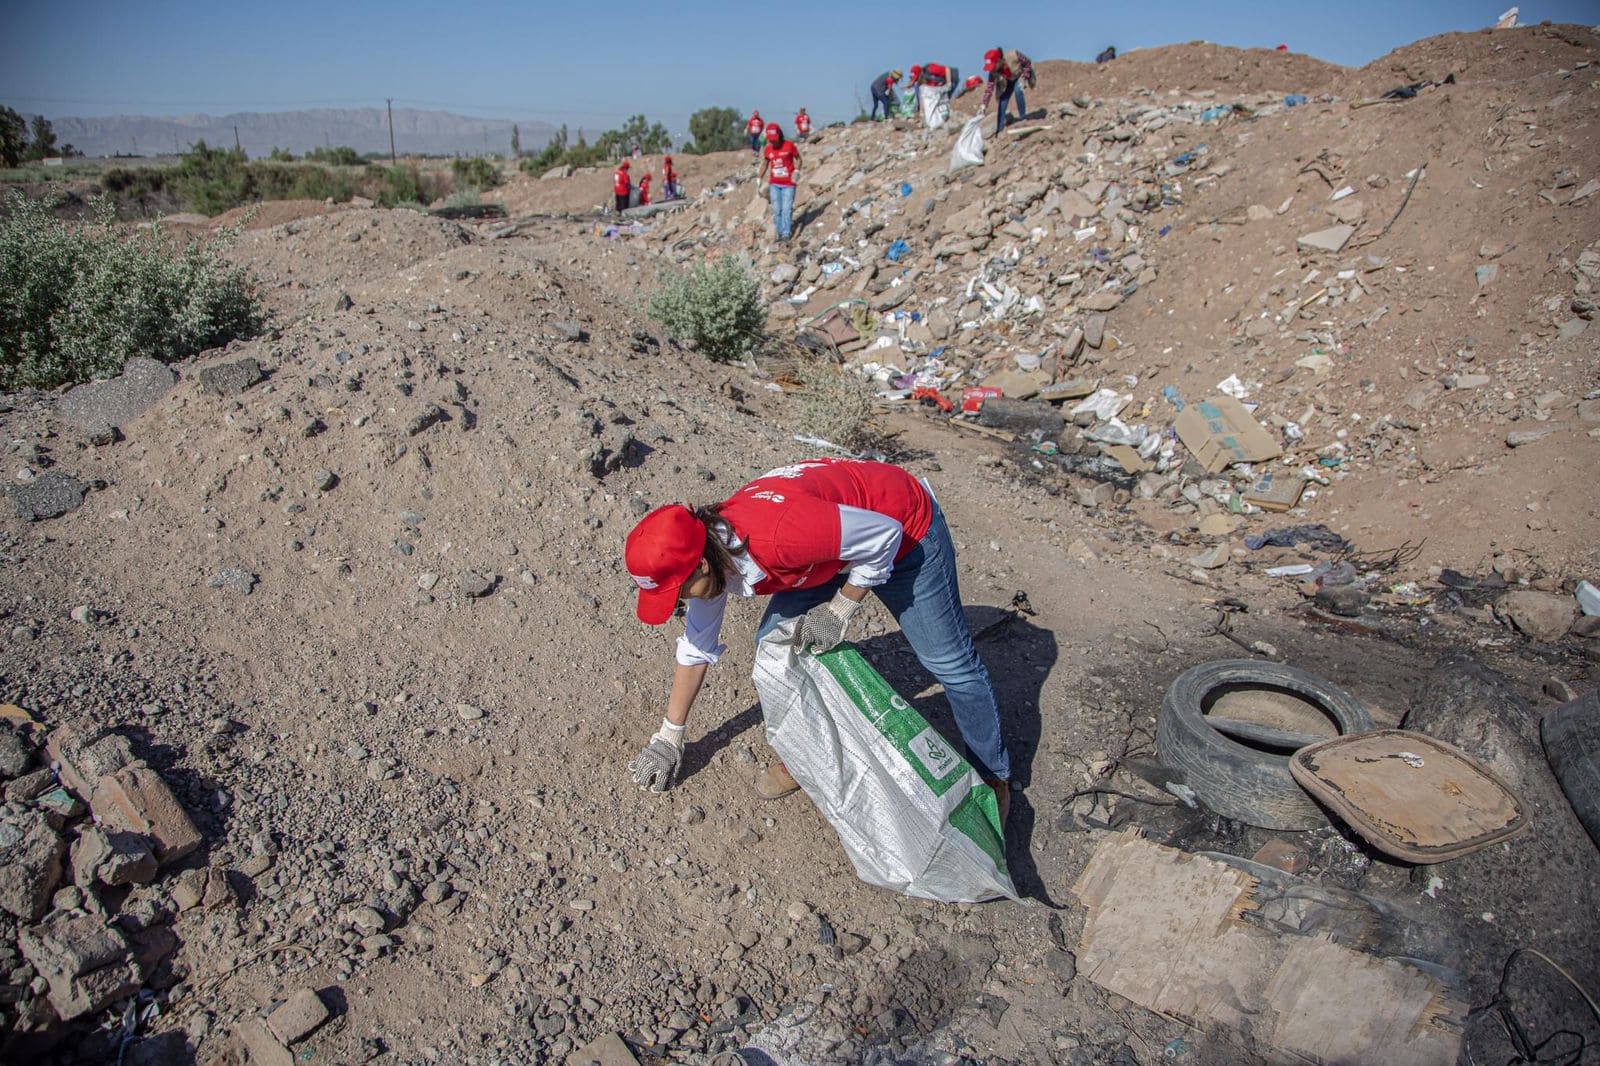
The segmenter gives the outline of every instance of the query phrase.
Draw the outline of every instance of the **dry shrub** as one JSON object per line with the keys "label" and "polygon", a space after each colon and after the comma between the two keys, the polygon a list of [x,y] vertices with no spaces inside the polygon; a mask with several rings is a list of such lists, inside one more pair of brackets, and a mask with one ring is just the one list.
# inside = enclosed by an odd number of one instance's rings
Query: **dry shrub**
{"label": "dry shrub", "polygon": [[797,395],[801,403],[797,428],[802,433],[820,438],[853,451],[864,451],[878,442],[878,434],[872,423],[876,389],[874,383],[849,370],[823,360],[808,358],[797,362],[794,373],[802,385]]}

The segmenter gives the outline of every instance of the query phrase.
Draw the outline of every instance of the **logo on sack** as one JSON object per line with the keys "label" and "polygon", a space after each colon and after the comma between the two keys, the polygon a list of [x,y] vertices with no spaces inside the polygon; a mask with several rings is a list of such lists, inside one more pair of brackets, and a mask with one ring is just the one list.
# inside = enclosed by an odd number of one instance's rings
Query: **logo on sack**
{"label": "logo on sack", "polygon": [[929,774],[936,779],[944,777],[959,764],[959,758],[953,749],[930,727],[913,737],[908,743],[908,748],[918,759]]}
{"label": "logo on sack", "polygon": [[650,577],[630,574],[630,578],[642,589],[651,590],[658,588],[658,583]]}

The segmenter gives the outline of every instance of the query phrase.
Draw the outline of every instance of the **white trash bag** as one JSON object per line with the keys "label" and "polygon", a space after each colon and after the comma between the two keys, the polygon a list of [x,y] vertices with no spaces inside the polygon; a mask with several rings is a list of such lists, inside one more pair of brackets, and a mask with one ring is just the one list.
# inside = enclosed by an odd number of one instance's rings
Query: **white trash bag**
{"label": "white trash bag", "polygon": [[780,625],[758,646],[753,675],[764,714],[768,741],[789,771],[834,828],[860,879],[914,897],[950,902],[969,902],[1018,897],[1007,868],[996,795],[961,756],[848,644],[819,656],[792,647],[797,620]]}
{"label": "white trash bag", "polygon": [[942,127],[950,120],[949,88],[928,86],[922,86],[919,90],[919,95],[922,119],[926,128],[935,129]]}
{"label": "white trash bag", "polygon": [[952,150],[949,169],[953,171],[969,166],[982,164],[984,160],[984,146],[982,126],[985,117],[981,114],[966,122],[957,138]]}

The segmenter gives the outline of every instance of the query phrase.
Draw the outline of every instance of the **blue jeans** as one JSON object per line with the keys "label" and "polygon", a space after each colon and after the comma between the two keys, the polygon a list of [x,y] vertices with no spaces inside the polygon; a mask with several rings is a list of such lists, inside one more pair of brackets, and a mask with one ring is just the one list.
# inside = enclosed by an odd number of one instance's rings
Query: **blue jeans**
{"label": "blue jeans", "polygon": [[750,149],[754,152],[758,152],[761,147],[761,141],[762,139],[760,134],[747,134],[747,138]]}
{"label": "blue jeans", "polygon": [[1018,120],[1026,119],[1027,112],[1022,85],[1019,80],[1015,85],[1013,91],[1013,95],[1017,105]]}
{"label": "blue jeans", "polygon": [[[1001,732],[997,702],[987,671],[975,648],[962,609],[956,573],[955,552],[943,514],[935,504],[933,523],[919,545],[897,563],[887,581],[872,590],[896,619],[921,664],[942,684],[971,761],[983,778],[1010,780],[1009,756]],[[799,616],[830,599],[847,579],[844,573],[818,588],[777,593],[771,598],[758,628],[757,642],[783,622]]]}
{"label": "blue jeans", "polygon": [[889,119],[893,117],[894,100],[890,94],[874,92],[873,96],[872,109],[869,116],[871,120],[876,120],[881,105],[884,119]]}
{"label": "blue jeans", "polygon": [[785,185],[769,184],[769,195],[776,235],[781,240],[788,240],[792,233],[792,218],[795,195],[795,185]]}
{"label": "blue jeans", "polygon": [[1009,103],[1018,90],[1017,83],[1013,83],[1000,93],[998,101],[996,135],[1000,135],[1003,131],[1008,117],[1007,113]]}

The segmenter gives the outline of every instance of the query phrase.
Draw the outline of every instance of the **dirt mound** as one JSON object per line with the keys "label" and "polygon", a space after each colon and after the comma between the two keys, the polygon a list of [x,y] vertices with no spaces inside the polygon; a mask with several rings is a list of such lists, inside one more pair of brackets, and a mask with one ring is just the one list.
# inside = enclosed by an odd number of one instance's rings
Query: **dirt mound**
{"label": "dirt mound", "polygon": [[212,218],[210,224],[215,229],[237,226],[246,230],[261,230],[301,220],[339,213],[350,209],[351,205],[316,201],[263,201],[232,209]]}
{"label": "dirt mound", "polygon": [[1162,92],[1171,89],[1225,93],[1301,92],[1310,94],[1332,90],[1348,72],[1345,68],[1294,52],[1278,52],[1267,48],[1242,49],[1199,42],[1135,50],[1104,64],[1046,61],[1036,64],[1041,87],[1054,101],[1079,94],[1112,95],[1143,87]]}

